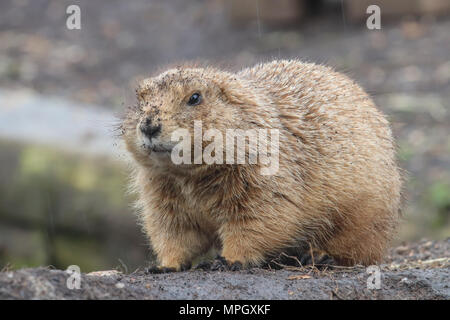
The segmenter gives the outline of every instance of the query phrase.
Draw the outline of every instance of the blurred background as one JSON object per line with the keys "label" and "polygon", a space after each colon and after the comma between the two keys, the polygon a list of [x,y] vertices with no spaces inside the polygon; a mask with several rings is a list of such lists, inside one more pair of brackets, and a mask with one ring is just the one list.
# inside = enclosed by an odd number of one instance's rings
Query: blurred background
{"label": "blurred background", "polygon": [[[79,265],[83,272],[115,268],[130,272],[147,264],[153,258],[131,208],[133,195],[126,195],[126,157],[116,132],[117,117],[127,105],[134,103],[134,87],[137,81],[170,64],[188,60],[200,60],[232,70],[276,58],[299,58],[306,61],[328,64],[352,77],[370,93],[379,107],[389,116],[398,143],[401,166],[409,173],[406,196],[405,217],[397,243],[423,238],[442,239],[450,236],[450,1],[446,0],[321,0],[215,0],[207,1],[119,0],[73,1],[55,0],[1,0],[0,5],[0,269],[50,265],[64,269],[73,264]],[[372,3],[381,8],[381,30],[368,30],[366,9]],[[68,30],[66,8],[74,4],[81,8],[81,30]]]}

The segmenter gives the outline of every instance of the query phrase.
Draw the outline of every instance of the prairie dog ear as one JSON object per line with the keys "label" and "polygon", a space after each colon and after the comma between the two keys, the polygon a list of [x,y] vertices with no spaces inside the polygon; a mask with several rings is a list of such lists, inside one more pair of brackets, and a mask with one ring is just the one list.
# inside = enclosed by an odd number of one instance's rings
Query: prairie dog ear
{"label": "prairie dog ear", "polygon": [[219,88],[220,92],[226,100],[233,104],[240,105],[244,105],[248,106],[256,104],[256,100],[254,94],[254,90],[247,81],[241,79],[235,75],[231,74],[226,74],[228,76],[213,80]]}

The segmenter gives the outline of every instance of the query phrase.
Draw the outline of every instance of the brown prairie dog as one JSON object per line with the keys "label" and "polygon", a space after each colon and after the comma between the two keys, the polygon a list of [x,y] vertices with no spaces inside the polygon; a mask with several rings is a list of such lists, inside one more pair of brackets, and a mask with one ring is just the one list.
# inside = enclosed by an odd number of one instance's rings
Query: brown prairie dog
{"label": "brown prairie dog", "polygon": [[[139,194],[138,205],[141,211],[141,221],[162,267],[180,269],[189,265],[193,259],[217,244],[228,263],[239,262],[246,266],[259,265],[272,256],[286,249],[307,244],[326,252],[340,264],[349,265],[360,263],[367,265],[380,262],[388,245],[394,234],[399,218],[401,179],[395,158],[395,149],[389,123],[365,92],[349,78],[327,67],[293,60],[282,60],[258,65],[235,74],[208,67],[178,67],[141,82],[137,92],[138,104],[129,110],[122,125],[125,142],[134,159],[133,186]],[[261,174],[262,164],[174,163],[172,153],[179,141],[173,141],[173,133],[182,128],[194,137],[194,121],[201,121],[203,131],[214,129],[226,136],[226,129],[269,129],[278,131],[277,171],[272,174]],[[203,141],[201,145],[202,151],[209,142]],[[250,151],[250,147],[246,147],[246,156]],[[189,145],[195,154],[194,145]]]}

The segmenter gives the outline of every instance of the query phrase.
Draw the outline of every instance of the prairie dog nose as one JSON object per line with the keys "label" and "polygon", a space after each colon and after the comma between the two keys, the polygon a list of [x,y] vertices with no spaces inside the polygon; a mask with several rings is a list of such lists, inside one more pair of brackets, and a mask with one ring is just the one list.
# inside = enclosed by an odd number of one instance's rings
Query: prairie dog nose
{"label": "prairie dog nose", "polygon": [[161,125],[152,125],[151,120],[148,118],[145,119],[145,120],[141,122],[140,127],[141,132],[149,138],[155,137],[157,135],[161,132]]}

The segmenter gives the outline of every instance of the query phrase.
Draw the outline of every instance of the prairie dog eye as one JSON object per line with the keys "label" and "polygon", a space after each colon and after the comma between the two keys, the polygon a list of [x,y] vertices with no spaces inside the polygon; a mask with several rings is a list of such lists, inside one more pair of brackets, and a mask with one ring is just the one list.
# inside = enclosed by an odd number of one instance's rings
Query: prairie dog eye
{"label": "prairie dog eye", "polygon": [[187,103],[190,106],[195,106],[201,103],[202,99],[202,95],[201,97],[200,93],[196,93],[192,94]]}

